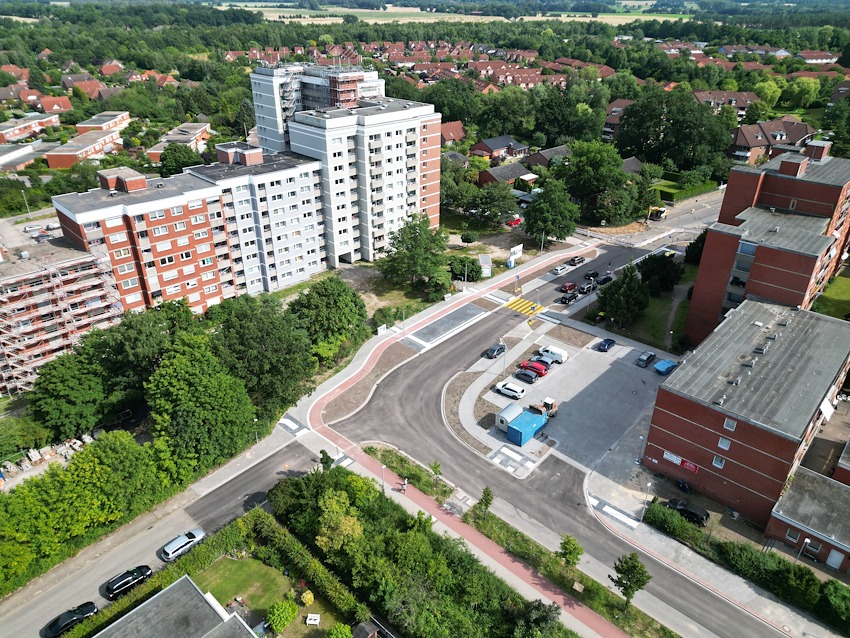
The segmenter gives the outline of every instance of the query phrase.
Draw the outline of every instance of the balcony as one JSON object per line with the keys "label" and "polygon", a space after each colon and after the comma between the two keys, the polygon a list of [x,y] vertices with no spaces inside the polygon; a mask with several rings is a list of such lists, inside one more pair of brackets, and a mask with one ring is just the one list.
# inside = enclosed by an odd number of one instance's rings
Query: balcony
{"label": "balcony", "polygon": [[382,149],[382,140],[370,140],[368,144],[368,147],[370,151],[378,149]]}
{"label": "balcony", "polygon": [[414,143],[417,141],[418,137],[415,133],[407,133],[405,137],[405,141],[408,143]]}
{"label": "balcony", "polygon": [[414,158],[410,159],[406,159],[406,167],[409,169],[415,169],[418,165],[418,159]]}

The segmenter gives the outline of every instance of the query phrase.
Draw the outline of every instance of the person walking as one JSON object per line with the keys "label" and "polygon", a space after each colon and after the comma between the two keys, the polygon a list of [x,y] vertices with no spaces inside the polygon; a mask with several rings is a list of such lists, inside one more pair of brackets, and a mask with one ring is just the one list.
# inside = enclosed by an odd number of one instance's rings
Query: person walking
{"label": "person walking", "polygon": [[401,489],[402,494],[406,494],[406,490],[408,481],[407,478],[404,478]]}

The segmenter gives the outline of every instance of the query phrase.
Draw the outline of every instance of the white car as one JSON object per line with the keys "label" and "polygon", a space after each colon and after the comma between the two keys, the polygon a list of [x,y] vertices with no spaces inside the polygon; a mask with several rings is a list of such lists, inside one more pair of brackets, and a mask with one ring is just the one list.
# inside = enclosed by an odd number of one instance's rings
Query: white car
{"label": "white car", "polygon": [[525,393],[525,389],[514,384],[507,380],[498,383],[495,387],[496,391],[505,396],[515,399],[521,399]]}
{"label": "white car", "polygon": [[560,275],[564,273],[568,270],[568,266],[566,264],[562,264],[562,265],[557,266],[550,271],[552,275],[553,274],[556,275]]}
{"label": "white car", "polygon": [[37,232],[42,230],[42,226],[40,225],[36,225],[32,224],[34,225],[28,225],[24,226],[23,231],[26,233],[30,233]]}
{"label": "white car", "polygon": [[46,226],[46,230],[50,231],[53,230],[57,230],[61,228],[61,225],[58,223],[51,223]]}

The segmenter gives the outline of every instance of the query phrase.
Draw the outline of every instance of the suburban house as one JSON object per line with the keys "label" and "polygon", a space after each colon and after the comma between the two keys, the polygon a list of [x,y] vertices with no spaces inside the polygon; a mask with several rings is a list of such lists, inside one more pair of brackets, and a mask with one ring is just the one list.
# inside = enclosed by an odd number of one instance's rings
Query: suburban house
{"label": "suburban house", "polygon": [[470,149],[469,154],[476,155],[493,159],[500,159],[510,157],[523,157],[527,154],[529,147],[516,141],[512,136],[506,135],[485,139],[473,145]]}
{"label": "suburban house", "polygon": [[41,96],[38,100],[38,107],[45,113],[61,113],[69,111],[73,109],[70,99],[66,96],[55,97],[51,96]]}
{"label": "suburban house", "polygon": [[744,118],[747,107],[754,102],[759,101],[759,97],[753,92],[727,91],[693,91],[692,93],[696,101],[701,104],[705,104],[709,106],[717,113],[722,106],[729,106],[735,109],[739,122]]}
{"label": "suburban house", "polygon": [[[659,387],[641,462],[653,471],[683,481],[762,528],[781,510],[786,521],[779,527],[773,524],[774,535],[794,540],[786,530],[790,526],[817,523],[809,514],[813,506],[797,507],[787,501],[797,501],[812,489],[796,485],[800,465],[814,439],[822,434],[833,415],[839,390],[850,368],[850,323],[796,307],[748,299],[727,314],[726,319],[682,362]],[[842,542],[847,542],[846,515],[840,525]],[[827,510],[841,511],[835,501],[826,503]],[[846,549],[841,562],[846,569],[848,562]]]}
{"label": "suburban house", "polygon": [[500,165],[480,172],[478,178],[478,185],[483,187],[486,184],[494,182],[501,182],[513,185],[517,180],[521,180],[529,184],[533,184],[538,179],[537,175],[533,173],[526,167],[523,164],[514,162]]}
{"label": "suburban house", "polygon": [[78,134],[82,134],[93,131],[123,130],[130,122],[130,117],[129,112],[110,111],[102,112],[83,122],[78,123],[76,126]]}
{"label": "suburban house", "polygon": [[64,89],[70,92],[77,82],[88,81],[94,79],[89,73],[85,72],[84,73],[66,74],[61,76],[61,84]]}
{"label": "suburban house", "polygon": [[537,166],[541,166],[548,169],[553,159],[569,156],[572,150],[566,145],[560,145],[558,146],[541,150],[528,156],[524,163],[530,168]]}
{"label": "suburban house", "polygon": [[77,88],[81,91],[91,100],[96,100],[100,98],[100,90],[108,88],[105,84],[99,80],[91,79],[92,80],[79,81],[74,83],[73,88]]}
{"label": "suburban house", "polygon": [[846,258],[850,236],[850,160],[829,155],[830,141],[812,141],[800,152],[785,152],[757,167],[741,165],[732,168],[717,221],[709,227],[686,322],[686,333],[691,343],[698,344],[722,321],[725,313],[749,297],[809,309]]}
{"label": "suburban house", "polygon": [[808,64],[833,64],[837,63],[839,56],[833,53],[825,51],[803,50],[797,53],[795,57],[803,60]]}
{"label": "suburban house", "polygon": [[835,85],[832,92],[828,106],[832,106],[839,101],[846,98],[850,93],[850,80],[844,80]]}
{"label": "suburban house", "polygon": [[441,146],[450,146],[455,143],[463,140],[466,136],[465,130],[461,121],[454,121],[450,122],[443,122],[441,125]]}
{"label": "suburban house", "polygon": [[58,115],[54,114],[29,113],[19,119],[12,119],[0,124],[0,143],[6,143],[20,140],[43,132],[46,127],[51,126],[59,126],[60,122]]}
{"label": "suburban house", "polygon": [[449,161],[455,162],[466,168],[469,166],[469,159],[462,154],[455,151],[447,151],[440,156]]}
{"label": "suburban house", "polygon": [[193,150],[200,152],[204,151],[206,147],[205,141],[210,138],[211,130],[209,123],[185,123],[173,129],[161,138],[160,142],[148,150],[147,154],[150,160],[154,162],[159,162],[163,151],[171,144],[178,144],[187,146]]}
{"label": "suburban house", "polygon": [[601,136],[603,140],[610,141],[616,140],[620,127],[621,117],[625,109],[633,104],[634,100],[619,98],[606,105],[606,118],[603,127]]}
{"label": "suburban house", "polygon": [[773,156],[772,150],[778,146],[797,146],[801,147],[813,137],[815,129],[809,125],[800,121],[792,116],[788,115],[778,119],[738,127],[733,134],[733,140],[728,153],[734,160],[754,166],[764,158],[769,158]]}

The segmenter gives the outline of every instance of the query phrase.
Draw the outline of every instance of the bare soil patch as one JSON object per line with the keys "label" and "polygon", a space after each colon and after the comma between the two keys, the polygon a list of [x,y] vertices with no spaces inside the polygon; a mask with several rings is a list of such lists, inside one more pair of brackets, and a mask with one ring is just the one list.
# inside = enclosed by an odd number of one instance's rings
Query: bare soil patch
{"label": "bare soil patch", "polygon": [[645,229],[643,222],[636,221],[624,226],[601,226],[597,227],[577,226],[580,228],[604,235],[620,235],[631,234],[640,232]]}
{"label": "bare soil patch", "polygon": [[365,403],[375,383],[388,372],[397,366],[415,355],[415,351],[400,343],[393,343],[384,351],[372,370],[365,376],[342,394],[334,398],[324,409],[322,413],[324,422],[329,424],[351,415]]}
{"label": "bare soil patch", "polygon": [[488,311],[493,311],[501,307],[501,304],[493,302],[487,299],[483,298],[479,298],[472,303]]}
{"label": "bare soil patch", "polygon": [[444,413],[450,429],[465,443],[473,449],[483,455],[489,454],[491,449],[466,431],[461,423],[459,415],[459,406],[461,398],[468,387],[479,377],[480,373],[476,372],[466,372],[458,375],[448,384],[444,398]]}
{"label": "bare soil patch", "polygon": [[563,343],[579,348],[583,348],[592,341],[594,337],[589,334],[568,326],[561,325],[557,325],[548,332],[547,335]]}
{"label": "bare soil patch", "polygon": [[371,267],[354,265],[354,266],[342,268],[338,271],[340,278],[357,291],[361,296],[366,306],[367,313],[369,316],[373,315],[375,310],[388,304],[380,299],[375,292],[376,283],[384,277],[377,270]]}

